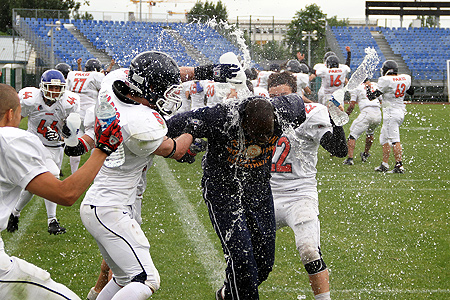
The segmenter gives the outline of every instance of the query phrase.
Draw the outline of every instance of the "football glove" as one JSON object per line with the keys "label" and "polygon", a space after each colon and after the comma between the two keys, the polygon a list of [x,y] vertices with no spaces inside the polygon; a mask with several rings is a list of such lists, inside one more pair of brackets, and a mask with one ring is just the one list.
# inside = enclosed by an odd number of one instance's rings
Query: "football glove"
{"label": "football glove", "polygon": [[57,131],[53,129],[49,126],[47,126],[47,132],[45,134],[45,138],[49,141],[56,141],[60,140],[60,137]]}
{"label": "football glove", "polygon": [[207,146],[207,142],[205,140],[198,138],[196,138],[192,143],[186,153],[180,159],[176,160],[181,163],[187,162],[187,163],[191,164],[195,162],[195,156],[200,152],[206,151]]}
{"label": "football glove", "polygon": [[119,120],[115,119],[106,129],[102,131],[101,126],[97,118],[96,119],[95,126],[96,148],[98,148],[104,152],[109,156],[112,153],[117,150],[123,139],[121,131],[121,127],[119,124]]}
{"label": "football glove", "polygon": [[210,65],[200,66],[194,68],[194,74],[196,80],[212,80],[216,82],[227,82],[227,78],[231,79],[237,76],[237,73],[241,70],[238,66],[234,64],[212,64]]}
{"label": "football glove", "polygon": [[190,119],[188,122],[188,123],[183,130],[183,133],[188,133],[192,135],[194,139],[194,140],[199,136],[201,135],[201,132],[203,128],[203,121],[196,119]]}

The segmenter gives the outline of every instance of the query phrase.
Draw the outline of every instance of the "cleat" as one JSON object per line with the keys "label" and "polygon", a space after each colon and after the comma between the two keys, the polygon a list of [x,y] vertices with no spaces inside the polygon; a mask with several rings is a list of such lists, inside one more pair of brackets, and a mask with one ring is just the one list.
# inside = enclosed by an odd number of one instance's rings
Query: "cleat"
{"label": "cleat", "polygon": [[7,227],[7,231],[13,233],[11,232],[16,232],[14,231],[18,230],[19,216],[15,216],[12,214],[11,214],[8,221]]}
{"label": "cleat", "polygon": [[370,153],[361,152],[360,154],[362,162],[366,162],[367,160],[371,155]]}
{"label": "cleat", "polygon": [[387,167],[382,164],[380,166],[375,168],[375,171],[380,172],[388,172],[388,167]]}
{"label": "cleat", "polygon": [[48,226],[48,233],[56,235],[61,234],[66,232],[66,230],[65,228],[60,226],[59,222],[55,219],[53,220],[52,220]]}
{"label": "cleat", "polygon": [[354,165],[353,159],[352,158],[348,158],[342,163],[345,165]]}
{"label": "cleat", "polygon": [[387,173],[399,173],[401,174],[405,172],[405,171],[403,167],[404,166],[395,166],[392,170]]}

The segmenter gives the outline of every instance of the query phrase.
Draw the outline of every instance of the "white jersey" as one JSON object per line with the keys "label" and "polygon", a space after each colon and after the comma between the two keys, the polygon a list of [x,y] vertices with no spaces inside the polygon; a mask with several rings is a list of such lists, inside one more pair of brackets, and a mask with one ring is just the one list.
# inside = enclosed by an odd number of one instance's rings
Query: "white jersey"
{"label": "white jersey", "polygon": [[277,142],[276,149],[272,161],[272,169],[271,186],[274,194],[290,192],[295,192],[297,196],[301,195],[308,196],[318,199],[316,175],[317,155],[318,150],[322,136],[328,131],[332,132],[332,127],[327,108],[323,105],[316,103],[305,103],[306,116],[306,120],[292,133],[283,134]]}
{"label": "white jersey", "polygon": [[135,202],[138,186],[142,176],[142,172],[152,161],[153,157],[153,153],[161,144],[168,130],[165,121],[159,113],[149,107],[142,105],[128,104],[119,100],[112,90],[112,83],[117,80],[124,80],[129,69],[119,69],[108,74],[103,82],[99,97],[104,97],[116,108],[116,114],[119,119],[122,133],[125,156],[125,161],[123,165],[113,168],[108,168],[104,164],[86,195],[82,203],[97,206],[131,205]]}
{"label": "white jersey", "polygon": [[72,71],[68,73],[67,80],[67,90],[74,92],[79,94],[80,98],[80,115],[83,120],[86,112],[85,111],[91,106],[96,104],[98,96],[99,91],[101,87],[101,83],[105,76],[102,72],[92,72]]}
{"label": "white jersey", "polygon": [[254,93],[252,93],[256,96],[260,96],[264,97],[269,98],[269,94],[268,90],[262,87],[254,87]]}
{"label": "white jersey", "polygon": [[191,81],[191,83],[189,89],[189,93],[191,100],[191,110],[197,109],[205,106],[205,92],[203,88],[202,83],[201,81]]}
{"label": "white jersey", "polygon": [[268,90],[268,82],[269,76],[275,71],[261,71],[258,73],[257,80],[256,78],[257,82],[256,87],[262,87]]}
{"label": "white jersey", "polygon": [[70,113],[74,112],[79,113],[79,103],[80,99],[78,95],[69,91],[65,91],[60,99],[50,106],[45,103],[43,97],[41,90],[33,87],[27,87],[19,91],[19,96],[22,109],[21,113],[22,117],[28,117],[28,131],[38,136],[41,141],[45,146],[54,147],[60,146],[64,143],[61,141],[48,141],[45,137],[46,132],[48,131],[47,126],[59,132],[61,132],[67,118]]}
{"label": "white jersey", "polygon": [[[373,100],[369,100],[367,96],[367,88],[366,86],[363,82],[362,84],[353,90],[349,91],[351,97],[350,101],[353,101],[357,103],[359,107],[360,111],[363,111],[365,108],[370,107],[380,108],[380,103],[379,98],[377,98]],[[371,87],[371,91],[373,92],[377,89],[377,85],[373,83],[372,83]]]}
{"label": "white jersey", "polygon": [[308,74],[300,73],[293,73],[293,75],[296,79],[297,83],[297,94],[300,94],[298,95],[303,96],[303,90],[307,87],[309,86],[309,76]]}
{"label": "white jersey", "polygon": [[174,113],[176,114],[191,110],[191,99],[186,96],[186,92],[189,93],[189,90],[191,82],[190,81],[186,81],[181,84],[182,88],[180,95],[181,99],[181,107]]}
{"label": "white jersey", "polygon": [[350,67],[341,64],[339,68],[331,68],[323,67],[316,70],[316,76],[320,77],[322,81],[320,89],[324,90],[323,91],[324,95],[330,95],[338,89],[343,88],[345,83],[345,79],[350,72]]}
{"label": "white jersey", "polygon": [[38,175],[50,171],[46,165],[45,158],[48,154],[38,137],[24,130],[12,127],[0,127],[0,149],[1,153],[0,158],[0,214],[0,232],[7,227],[8,219],[20,196],[21,191],[27,186],[32,179]]}
{"label": "white jersey", "polygon": [[215,82],[210,80],[201,81],[204,90],[204,94],[206,99],[206,105],[209,107],[215,106],[216,104],[223,103],[223,96],[222,98],[219,92],[218,94],[218,89],[217,87],[221,85],[228,86],[228,84],[224,83]]}
{"label": "white jersey", "polygon": [[389,75],[380,77],[378,80],[378,89],[383,93],[382,98],[383,103],[383,107],[389,107],[405,109],[405,105],[404,100],[406,92],[411,86],[411,77],[405,74],[395,75],[396,76]]}

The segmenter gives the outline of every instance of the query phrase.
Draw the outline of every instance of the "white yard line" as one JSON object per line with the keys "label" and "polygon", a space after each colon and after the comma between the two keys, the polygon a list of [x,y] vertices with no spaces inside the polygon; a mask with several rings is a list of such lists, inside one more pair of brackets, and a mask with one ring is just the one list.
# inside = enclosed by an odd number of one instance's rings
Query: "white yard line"
{"label": "white yard line", "polygon": [[[380,288],[378,289],[331,289],[331,293],[370,293],[393,294],[446,294],[450,293],[450,289],[387,289],[389,288],[384,289]],[[263,292],[277,291],[278,292],[288,292],[309,293],[312,291],[309,289],[301,289],[284,287],[274,286],[266,286],[259,289]]]}
{"label": "white yard line", "polygon": [[216,250],[212,241],[208,238],[208,234],[204,226],[200,221],[194,208],[187,197],[186,192],[178,183],[172,172],[170,170],[165,160],[155,156],[155,167],[160,175],[165,186],[176,205],[175,206],[180,217],[184,232],[201,263],[208,277],[211,287],[214,291],[223,285],[225,265],[223,255]]}
{"label": "white yard line", "polygon": [[39,206],[42,206],[44,199],[39,197],[34,196],[32,200],[28,203],[26,213],[21,213],[19,220],[19,229],[13,233],[15,244],[9,243],[6,247],[8,254],[13,256],[17,256],[16,252],[19,246],[24,235],[26,236],[29,234],[27,231],[28,226],[33,222],[35,217],[39,210]]}

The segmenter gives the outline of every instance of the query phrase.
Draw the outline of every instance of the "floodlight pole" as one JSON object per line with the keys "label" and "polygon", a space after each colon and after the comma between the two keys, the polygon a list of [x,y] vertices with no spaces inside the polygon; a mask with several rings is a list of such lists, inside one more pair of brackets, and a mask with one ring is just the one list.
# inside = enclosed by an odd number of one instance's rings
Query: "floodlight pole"
{"label": "floodlight pole", "polygon": [[304,32],[303,35],[304,36],[308,38],[308,66],[312,65],[311,64],[311,37],[315,38],[316,37],[316,33],[314,32]]}
{"label": "floodlight pole", "polygon": [[50,68],[54,68],[55,64],[54,49],[54,34],[53,29],[56,28],[57,30],[61,30],[60,29],[61,24],[60,21],[56,21],[55,24],[47,24],[45,25],[50,27],[48,34],[51,38],[51,44],[50,63]]}

